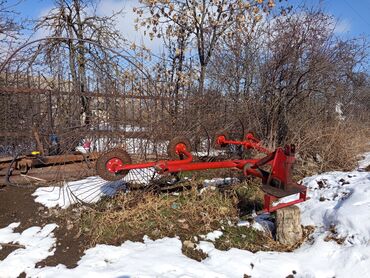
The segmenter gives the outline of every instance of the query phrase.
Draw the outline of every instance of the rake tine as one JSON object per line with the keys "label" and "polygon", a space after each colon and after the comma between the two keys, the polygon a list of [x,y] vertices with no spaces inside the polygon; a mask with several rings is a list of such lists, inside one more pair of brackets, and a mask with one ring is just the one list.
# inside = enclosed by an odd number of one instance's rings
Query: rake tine
{"label": "rake tine", "polygon": [[50,187],[53,188],[51,190],[49,189],[50,190],[42,188],[41,190],[45,192],[46,192],[50,193],[54,191],[57,187],[59,188],[61,187],[55,186]]}
{"label": "rake tine", "polygon": [[[62,188],[63,190],[63,186],[59,187],[58,188],[59,192],[58,193],[58,197],[55,199],[48,199],[51,201],[58,201],[60,199]],[[52,191],[49,192],[53,192],[56,187],[57,186],[54,186]]]}
{"label": "rake tine", "polygon": [[[59,189],[62,190],[63,199],[63,203],[62,207],[64,207],[66,205],[65,194],[64,186]],[[59,199],[58,200],[59,202]]]}
{"label": "rake tine", "polygon": [[69,204],[73,204],[74,203],[73,194],[71,190],[69,185],[66,185],[65,190],[69,203]]}
{"label": "rake tine", "polygon": [[[95,190],[97,187],[99,189],[101,186],[98,184],[95,184],[88,186],[92,189],[86,190],[80,193],[80,195],[84,195],[86,193],[92,191],[90,190]],[[86,188],[87,187],[83,188],[86,189]]]}

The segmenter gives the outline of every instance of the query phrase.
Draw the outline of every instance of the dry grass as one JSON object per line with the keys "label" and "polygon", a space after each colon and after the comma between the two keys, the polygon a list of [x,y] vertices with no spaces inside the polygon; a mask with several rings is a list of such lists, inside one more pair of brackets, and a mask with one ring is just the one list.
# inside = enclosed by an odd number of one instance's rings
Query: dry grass
{"label": "dry grass", "polygon": [[91,240],[91,245],[98,243],[119,244],[125,240],[132,240],[141,241],[144,235],[146,235],[153,239],[169,236],[178,236],[183,240],[191,239],[195,235],[205,234],[219,228],[222,224],[230,221],[234,223],[238,219],[237,198],[231,194],[208,190],[200,195],[194,188],[193,190],[181,192],[179,195],[165,194],[160,195],[152,193],[134,192],[120,195],[112,200],[100,203],[96,210],[91,210],[87,212],[82,216],[81,225],[82,232],[87,233]]}
{"label": "dry grass", "polygon": [[363,124],[354,122],[338,121],[329,126],[328,123],[317,123],[305,128],[299,132],[292,138],[292,142],[296,143],[300,158],[297,162],[296,168],[300,177],[302,177],[320,172],[338,170],[353,170],[356,166],[358,159],[358,155],[369,149],[370,129]]}
{"label": "dry grass", "polygon": [[282,250],[284,247],[270,237],[261,232],[250,227],[242,226],[229,226],[224,229],[222,237],[218,238],[215,243],[216,248],[223,250],[228,250],[231,248],[235,248],[248,250],[254,252],[261,251]]}
{"label": "dry grass", "polygon": [[264,194],[260,187],[261,185],[261,180],[256,178],[248,178],[244,182],[239,185],[234,187],[234,189],[238,198],[238,207],[241,217],[246,215],[250,215],[254,211],[258,211],[262,210],[263,206],[263,202]]}
{"label": "dry grass", "polygon": [[218,229],[224,234],[215,241],[216,248],[223,250],[234,248],[245,249],[253,252],[262,251],[291,251],[300,246],[308,237],[312,230],[304,229],[305,235],[301,242],[293,247],[283,245],[275,241],[270,233],[264,233],[251,227],[235,225],[241,217],[249,221],[255,221],[250,216],[251,211],[262,208],[263,195],[256,180],[247,180],[239,185],[219,190],[207,190],[200,194],[195,183],[190,191],[183,191],[176,194],[161,194],[150,192],[135,191],[119,195],[112,199],[103,200],[93,209],[86,211],[81,215],[80,226],[81,232],[88,236],[89,246],[93,246],[100,243],[119,245],[126,240],[142,241],[145,234],[154,240],[160,238],[178,236],[183,243],[182,250],[183,254],[193,259],[200,261],[206,259],[208,255],[196,248],[201,236]]}
{"label": "dry grass", "polygon": [[215,243],[216,247],[223,250],[234,248],[244,249],[254,252],[263,250],[290,251],[294,249],[283,245],[275,241],[271,235],[254,229],[250,227],[240,227],[235,225],[240,218],[253,222],[250,216],[252,211],[259,211],[263,205],[263,193],[260,188],[260,179],[247,179],[240,184],[215,190],[210,189],[200,193],[198,189],[204,177],[209,178],[209,173],[196,180],[193,175],[193,182],[188,182],[187,187],[191,186],[191,190],[183,191],[175,194],[134,191],[125,194],[121,194],[112,199],[103,200],[93,208],[84,212],[81,216],[80,225],[80,232],[88,237],[90,246],[100,243],[119,245],[126,240],[142,241],[145,234],[154,240],[160,238],[177,236],[184,242],[182,250],[185,255],[199,261],[205,259],[207,255],[194,248],[200,236],[215,230],[220,230],[224,233]]}
{"label": "dry grass", "polygon": [[346,239],[346,237],[343,237],[339,236],[336,228],[335,225],[331,225],[329,231],[329,235],[328,233],[324,239],[324,241],[335,241],[336,243],[340,245],[344,243]]}
{"label": "dry grass", "polygon": [[224,232],[222,236],[216,240],[215,247],[221,250],[228,250],[232,248],[236,248],[241,249],[248,250],[252,252],[265,251],[269,251],[290,252],[296,249],[302,245],[305,241],[309,240],[310,236],[314,230],[314,226],[302,226],[303,231],[303,235],[302,239],[293,246],[288,246],[281,244],[273,239],[273,238],[250,227],[243,226],[239,227],[235,226],[229,226],[222,232]]}

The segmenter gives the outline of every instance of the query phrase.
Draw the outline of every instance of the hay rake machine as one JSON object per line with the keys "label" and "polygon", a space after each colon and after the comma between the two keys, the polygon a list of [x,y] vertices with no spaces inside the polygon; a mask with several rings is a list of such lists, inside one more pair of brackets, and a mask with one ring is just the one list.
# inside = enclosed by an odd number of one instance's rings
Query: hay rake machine
{"label": "hay rake machine", "polygon": [[[295,145],[290,145],[271,151],[263,147],[261,143],[252,133],[248,133],[241,141],[229,140],[226,134],[217,135],[215,139],[215,147],[222,148],[230,146],[240,146],[246,150],[252,149],[265,155],[261,158],[239,159],[234,159],[208,162],[200,161],[195,161],[192,152],[191,145],[188,139],[184,137],[176,137],[170,141],[167,150],[170,160],[164,160],[141,163],[133,163],[131,157],[125,150],[117,148],[110,150],[99,157],[96,163],[97,174],[103,179],[109,181],[117,181],[122,179],[126,180],[131,175],[136,175],[128,180],[135,180],[144,181],[148,184],[148,179],[155,180],[157,177],[173,175],[186,171],[197,171],[211,169],[231,168],[238,169],[242,172],[244,176],[254,176],[262,179],[262,185],[261,187],[264,192],[264,212],[272,212],[278,209],[302,202],[307,199],[307,188],[304,186],[292,181],[292,169],[295,159]],[[278,202],[278,204],[274,204],[278,199],[292,195],[297,195],[296,199],[286,202]]]}

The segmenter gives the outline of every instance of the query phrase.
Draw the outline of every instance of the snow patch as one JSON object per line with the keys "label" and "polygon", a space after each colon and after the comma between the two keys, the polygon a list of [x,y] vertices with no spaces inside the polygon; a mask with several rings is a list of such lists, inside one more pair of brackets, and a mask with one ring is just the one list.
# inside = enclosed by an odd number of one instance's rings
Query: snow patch
{"label": "snow patch", "polygon": [[293,271],[297,273],[295,277],[366,277],[370,270],[370,248],[363,246],[350,247],[348,246],[341,246],[334,242],[325,242],[321,236],[312,245],[306,244],[293,252],[288,253],[278,252],[262,252],[252,253],[248,251],[233,248],[228,251],[223,251],[215,249],[210,242],[199,244],[199,248],[208,254],[208,258],[201,263],[218,273],[223,274],[228,277],[241,277],[245,274],[255,277],[286,277],[293,274]]}
{"label": "snow patch", "polygon": [[158,177],[154,168],[146,168],[148,169],[132,170],[121,180],[117,181],[106,181],[98,176],[93,176],[80,180],[69,182],[65,182],[63,186],[59,187],[58,186],[42,187],[38,188],[32,195],[36,197],[34,201],[40,203],[49,208],[55,207],[68,208],[70,205],[82,202],[87,203],[96,203],[102,198],[107,196],[109,197],[114,195],[119,190],[125,190],[127,183],[134,183],[147,184],[150,180]]}
{"label": "snow patch", "polygon": [[214,271],[205,265],[189,258],[182,254],[181,248],[182,244],[180,240],[176,238],[165,238],[153,241],[145,237],[144,243],[127,241],[120,246],[99,245],[86,251],[85,254],[78,263],[77,267],[73,269],[68,269],[63,265],[60,264],[54,267],[46,267],[39,269],[33,269],[26,273],[33,277],[71,277],[69,278],[78,277],[228,277]]}
{"label": "snow patch", "polygon": [[4,278],[9,277],[18,277],[23,272],[27,273],[30,269],[34,269],[36,263],[39,262],[49,256],[54,254],[55,249],[54,248],[56,240],[52,232],[58,226],[55,224],[46,224],[43,228],[35,226],[27,229],[20,233],[15,233],[14,229],[18,227],[20,223],[13,223],[4,228],[0,229],[0,244],[18,244],[20,247],[9,254],[4,260],[0,261],[0,277]]}
{"label": "snow patch", "polygon": [[36,196],[35,201],[36,202],[40,203],[49,208],[58,206],[62,208],[66,208],[73,204],[78,203],[82,201],[86,203],[95,203],[105,196],[111,196],[115,194],[117,190],[125,188],[125,183],[122,181],[109,182],[102,179],[99,177],[95,176],[93,177],[89,177],[85,179],[71,182],[67,182],[61,187],[54,186],[48,187],[41,187],[36,189],[32,196]]}
{"label": "snow patch", "polygon": [[325,231],[329,230],[331,227],[335,227],[339,237],[346,238],[346,243],[357,244],[368,244],[370,239],[370,223],[369,219],[370,213],[370,173],[354,171],[352,172],[331,172],[306,178],[302,181],[308,188],[310,199],[305,202],[300,204],[302,221],[302,225],[314,225]]}
{"label": "snow patch", "polygon": [[223,232],[221,231],[215,231],[208,233],[205,237],[205,239],[212,241],[214,241],[219,238],[223,235]]}
{"label": "snow patch", "polygon": [[246,227],[250,227],[251,225],[252,224],[248,221],[239,221],[237,224],[237,226],[242,227],[242,226]]}
{"label": "snow patch", "polygon": [[208,258],[200,262],[190,259],[181,253],[181,241],[176,238],[165,238],[153,241],[145,237],[144,243],[127,241],[120,246],[99,245],[86,251],[84,255],[78,263],[77,267],[73,269],[68,269],[63,265],[28,270],[27,274],[34,277],[149,277],[241,277],[245,274],[255,277],[285,277],[296,272],[299,277],[366,277],[370,270],[370,248],[363,246],[341,246],[331,241],[327,242],[319,236],[313,244],[306,244],[292,253],[274,252],[260,252],[254,253],[233,248],[227,251],[216,250],[211,242],[200,241],[198,248],[208,254]]}
{"label": "snow patch", "polygon": [[205,179],[203,182],[203,186],[207,187],[208,186],[214,186],[216,187],[221,186],[230,185],[238,183],[240,183],[240,180],[237,178],[228,177],[226,178],[215,178],[208,180],[210,179]]}
{"label": "snow patch", "polygon": [[358,170],[360,170],[360,171],[364,169],[369,166],[370,166],[370,152],[367,152],[363,154],[363,159],[359,161],[358,162]]}

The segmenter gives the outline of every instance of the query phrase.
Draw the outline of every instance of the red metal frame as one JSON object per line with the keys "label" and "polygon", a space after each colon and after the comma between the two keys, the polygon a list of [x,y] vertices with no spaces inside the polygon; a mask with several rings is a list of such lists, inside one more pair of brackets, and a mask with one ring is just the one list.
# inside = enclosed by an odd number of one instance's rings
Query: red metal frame
{"label": "red metal frame", "polygon": [[272,152],[266,148],[265,148],[260,144],[260,140],[254,137],[252,133],[247,133],[244,141],[240,141],[230,140],[226,139],[225,135],[219,135],[216,139],[216,144],[221,145],[228,145],[226,144],[235,145],[241,145],[246,149],[255,149],[261,152],[266,154],[270,154]]}
{"label": "red metal frame", "polygon": [[123,167],[124,165],[122,160],[118,158],[113,158],[109,160],[108,160],[106,164],[106,169],[111,173],[116,173],[119,169]]}
{"label": "red metal frame", "polygon": [[[185,171],[193,171],[209,169],[226,168],[235,168],[242,169],[246,164],[250,164],[255,165],[260,159],[235,160],[231,160],[210,162],[193,162],[193,156],[185,148],[179,153],[185,157],[185,158],[181,160],[166,160],[151,162],[133,164],[121,165],[117,164],[115,168],[115,172],[118,173],[122,171],[137,169],[149,168],[153,167],[157,169],[160,174],[171,173],[175,173]],[[247,172],[256,175],[254,176],[262,177],[262,175],[256,171],[251,169]]]}
{"label": "red metal frame", "polygon": [[[239,141],[227,140],[224,135],[217,136],[216,143],[223,145],[229,144],[236,145],[241,145],[247,149],[255,149],[268,155],[260,159],[231,160],[210,162],[193,162],[193,157],[187,149],[185,144],[179,143],[176,147],[175,152],[183,159],[179,160],[166,160],[124,165],[121,160],[117,161],[117,158],[113,158],[107,162],[106,166],[108,171],[118,174],[129,170],[155,167],[159,174],[174,173],[185,171],[192,171],[222,168],[236,168],[242,170],[245,176],[250,175],[261,178],[263,184],[262,189],[265,191],[263,212],[272,212],[278,209],[302,202],[307,200],[307,188],[291,181],[291,169],[295,159],[294,155],[295,151],[293,144],[284,148],[286,149],[279,148],[272,152],[260,145],[260,141],[254,137],[252,133],[248,133],[243,141]],[[278,199],[286,196],[295,194],[299,192],[299,198],[293,201],[283,203],[273,206],[272,203]],[[270,165],[271,171],[270,173],[259,168],[264,165]]]}
{"label": "red metal frame", "polygon": [[307,196],[307,189],[299,193],[299,198],[295,200],[283,203],[280,203],[276,205],[273,205],[273,202],[278,200],[278,198],[274,196],[267,194],[264,195],[264,207],[263,212],[268,212],[270,213],[282,208],[286,207],[303,202],[309,199]]}

